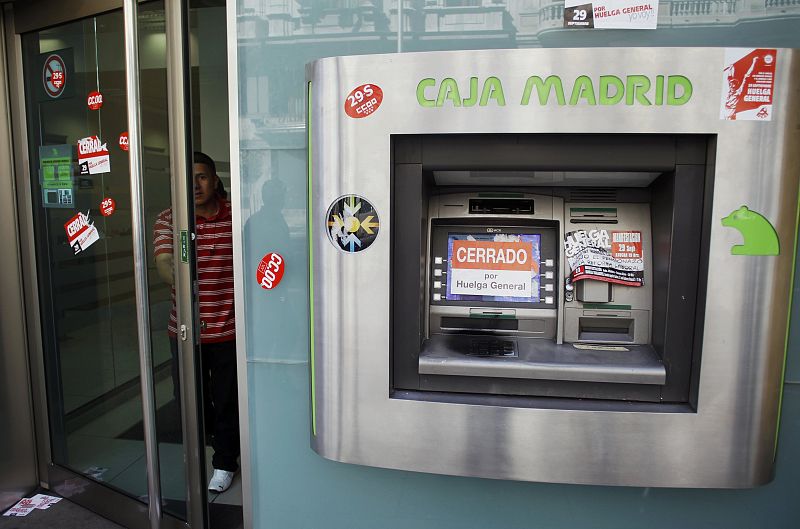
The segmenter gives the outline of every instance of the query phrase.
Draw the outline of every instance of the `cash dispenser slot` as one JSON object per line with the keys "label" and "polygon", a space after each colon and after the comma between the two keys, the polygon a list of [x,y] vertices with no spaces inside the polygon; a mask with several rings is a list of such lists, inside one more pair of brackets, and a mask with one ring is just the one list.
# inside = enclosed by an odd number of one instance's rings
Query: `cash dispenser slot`
{"label": "cash dispenser slot", "polygon": [[473,199],[469,199],[469,214],[490,214],[511,215],[532,214],[534,211],[534,201],[530,199],[498,198],[477,198]]}

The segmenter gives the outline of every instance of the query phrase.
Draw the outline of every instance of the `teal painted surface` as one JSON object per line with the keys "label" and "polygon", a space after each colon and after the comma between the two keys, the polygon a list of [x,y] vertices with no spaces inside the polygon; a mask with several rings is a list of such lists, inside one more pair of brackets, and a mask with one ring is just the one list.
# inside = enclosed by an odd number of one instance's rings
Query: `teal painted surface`
{"label": "teal painted surface", "polygon": [[[675,528],[778,529],[800,527],[800,359],[800,311],[794,310],[787,369],[786,386],[775,482],[757,489],[737,491],[621,488],[523,483],[419,474],[333,463],[317,456],[309,447],[310,423],[309,403],[305,96],[305,63],[324,56],[393,52],[397,49],[395,2],[352,0],[262,2],[258,0],[238,0],[241,208],[244,225],[245,315],[238,315],[246,327],[249,386],[254,527],[258,529],[610,529]],[[403,50],[506,48],[538,46],[733,46],[800,47],[800,0],[741,0],[661,2],[658,31],[584,31],[560,29],[563,4],[537,0],[446,2],[442,0],[406,0],[409,11]],[[258,286],[254,274],[261,257],[272,250],[286,258],[286,272],[280,285],[269,293]],[[467,12],[444,8],[444,4],[480,4]]]}

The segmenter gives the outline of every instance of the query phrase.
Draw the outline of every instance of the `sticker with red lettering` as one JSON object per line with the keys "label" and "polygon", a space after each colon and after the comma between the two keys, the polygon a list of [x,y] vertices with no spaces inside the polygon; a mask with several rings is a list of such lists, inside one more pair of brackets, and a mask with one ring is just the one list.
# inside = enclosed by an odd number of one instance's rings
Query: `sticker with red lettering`
{"label": "sticker with red lettering", "polygon": [[270,290],[276,287],[280,282],[284,274],[285,264],[283,257],[279,253],[270,252],[263,257],[258,266],[256,274],[256,278],[260,286],[266,290]]}
{"label": "sticker with red lettering", "polygon": [[642,243],[641,232],[637,231],[612,231],[611,254],[614,259],[642,259]]}
{"label": "sticker with red lettering", "polygon": [[109,155],[106,144],[101,141],[98,136],[90,136],[78,140],[78,152],[79,174],[81,175],[105,173],[110,172],[110,164]]}
{"label": "sticker with red lettering", "polygon": [[344,109],[347,115],[352,118],[363,118],[368,116],[375,112],[381,105],[383,98],[383,92],[381,88],[374,84],[364,84],[353,89],[346,98],[344,105]]}
{"label": "sticker with red lettering", "polygon": [[100,208],[101,214],[104,216],[111,216],[115,212],[116,206],[116,201],[112,198],[105,198],[101,201]]}
{"label": "sticker with red lettering", "polygon": [[129,147],[128,136],[128,132],[122,132],[119,137],[118,144],[121,149],[125,151],[128,151]]}
{"label": "sticker with red lettering", "polygon": [[722,80],[722,85],[720,119],[727,120],[747,120],[770,121],[772,116],[773,104],[774,81],[777,57],[777,49],[770,49],[728,48],[725,52],[725,61]]}
{"label": "sticker with red lettering", "polygon": [[2,516],[13,516],[17,517],[26,516],[35,509],[37,504],[30,498],[23,498],[16,504],[5,512]]}
{"label": "sticker with red lettering", "polygon": [[87,99],[87,104],[90,110],[98,110],[102,107],[103,103],[103,98],[102,94],[98,91],[93,91],[88,94]]}
{"label": "sticker with red lettering", "polygon": [[75,255],[85,250],[99,240],[99,234],[87,211],[85,214],[80,212],[74,216],[64,225],[69,244],[73,249]]}

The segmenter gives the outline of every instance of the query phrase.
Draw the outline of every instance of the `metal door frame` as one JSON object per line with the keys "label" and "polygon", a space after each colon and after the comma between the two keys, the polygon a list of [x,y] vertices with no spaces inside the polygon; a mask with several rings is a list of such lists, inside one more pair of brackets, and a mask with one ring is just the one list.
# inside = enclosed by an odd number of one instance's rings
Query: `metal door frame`
{"label": "metal door frame", "polygon": [[[47,399],[35,239],[32,224],[19,222],[18,226],[24,297],[26,326],[36,441],[37,467],[40,484],[113,521],[135,529],[206,527],[207,502],[204,479],[204,445],[200,440],[200,431],[194,351],[195,335],[191,324],[194,299],[191,294],[194,266],[175,266],[175,283],[179,324],[184,323],[190,330],[181,345],[181,370],[182,423],[187,454],[187,523],[159,510],[160,505],[149,514],[147,505],[52,462],[48,406]],[[41,2],[6,4],[2,6],[9,85],[9,101],[14,160],[14,177],[18,219],[32,219],[33,207],[22,55],[21,34],[123,8],[121,0],[92,0],[74,5],[53,0]],[[177,232],[188,228],[191,210],[189,186],[191,175],[187,161],[191,146],[187,131],[189,102],[187,61],[188,37],[187,10],[184,2],[165,0],[170,144],[170,167],[173,175],[184,174],[186,178],[172,178],[172,199],[176,238],[174,247],[178,249]],[[155,412],[152,396],[142,393],[143,407],[150,403],[149,413]],[[80,491],[67,492],[62,486],[67,481],[80,485]],[[141,254],[134,248],[134,266],[142,262]],[[146,449],[151,445],[155,454],[158,449],[145,439]],[[125,0],[134,6],[134,20],[136,2]],[[130,176],[133,186],[137,174]],[[152,466],[148,466],[148,474],[153,475]],[[138,68],[134,74],[138,84]]]}

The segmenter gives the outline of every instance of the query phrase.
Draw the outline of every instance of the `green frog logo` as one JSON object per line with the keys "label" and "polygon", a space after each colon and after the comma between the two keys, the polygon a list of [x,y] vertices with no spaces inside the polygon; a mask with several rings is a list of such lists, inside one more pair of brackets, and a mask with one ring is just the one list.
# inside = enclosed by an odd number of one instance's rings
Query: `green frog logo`
{"label": "green frog logo", "polygon": [[726,217],[721,220],[723,226],[733,228],[739,231],[743,237],[744,243],[731,247],[731,255],[779,255],[780,249],[778,236],[772,224],[763,216],[757,212],[749,209],[742,205],[739,209],[735,210]]}

